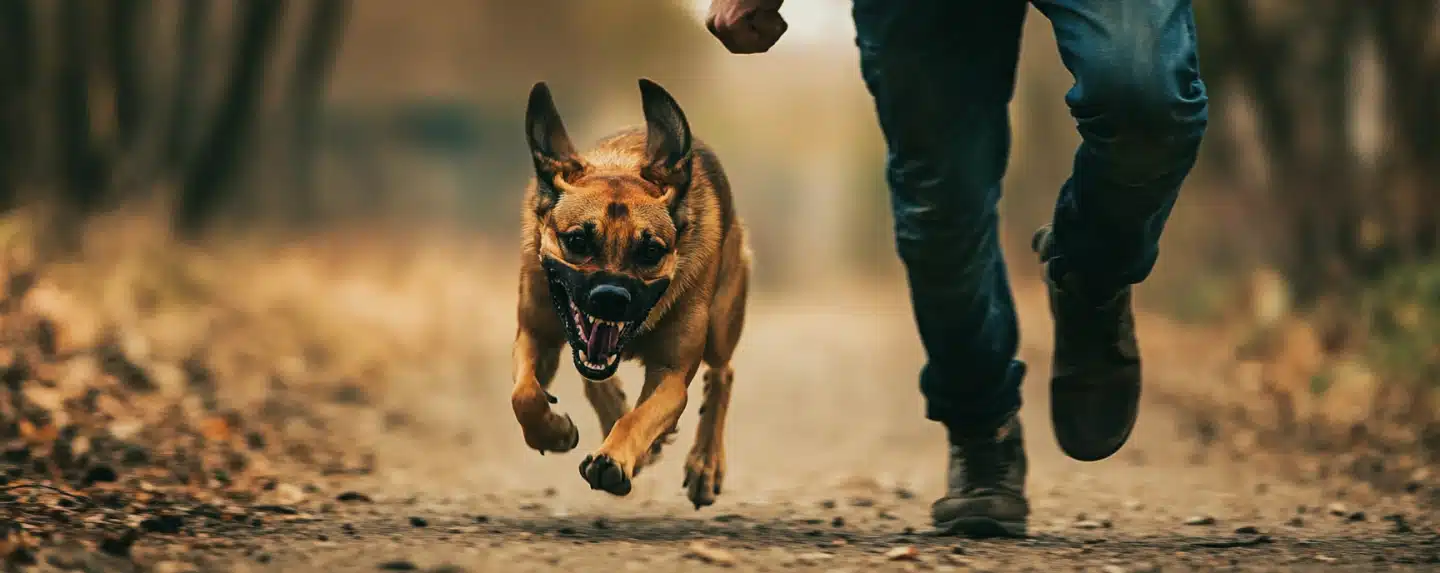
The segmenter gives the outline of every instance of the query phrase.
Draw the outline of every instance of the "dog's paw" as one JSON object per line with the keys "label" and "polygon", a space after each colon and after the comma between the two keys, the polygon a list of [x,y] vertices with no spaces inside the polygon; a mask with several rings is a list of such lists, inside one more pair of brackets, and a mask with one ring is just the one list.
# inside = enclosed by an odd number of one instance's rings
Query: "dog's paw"
{"label": "dog's paw", "polygon": [[548,412],[542,423],[522,426],[526,444],[543,455],[546,451],[561,453],[570,451],[578,445],[579,437],[578,429],[568,414],[562,415],[552,412]]}
{"label": "dog's paw", "polygon": [[588,455],[581,463],[579,467],[580,474],[590,485],[592,489],[603,490],[616,496],[624,496],[629,494],[632,486],[630,477],[622,466],[607,454]]}
{"label": "dog's paw", "polygon": [[685,475],[683,486],[687,491],[687,497],[694,505],[696,510],[714,504],[717,496],[721,493],[724,474],[724,461],[721,456],[692,452],[687,459],[684,467]]}

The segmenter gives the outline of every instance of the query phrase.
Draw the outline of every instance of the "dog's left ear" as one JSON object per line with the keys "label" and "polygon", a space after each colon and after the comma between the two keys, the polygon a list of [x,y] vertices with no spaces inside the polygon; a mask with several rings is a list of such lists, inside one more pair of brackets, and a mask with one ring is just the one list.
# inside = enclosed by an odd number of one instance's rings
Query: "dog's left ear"
{"label": "dog's left ear", "polygon": [[689,185],[692,138],[688,122],[681,107],[667,91],[655,82],[641,78],[639,84],[647,132],[646,152],[647,164],[643,174],[647,179],[666,188],[672,207],[678,207]]}

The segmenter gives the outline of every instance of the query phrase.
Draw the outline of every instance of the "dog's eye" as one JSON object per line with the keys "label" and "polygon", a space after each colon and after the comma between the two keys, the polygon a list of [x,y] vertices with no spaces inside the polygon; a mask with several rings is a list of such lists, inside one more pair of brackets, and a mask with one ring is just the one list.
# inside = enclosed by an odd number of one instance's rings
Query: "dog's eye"
{"label": "dog's eye", "polygon": [[588,256],[590,244],[587,235],[583,232],[571,232],[562,236],[562,240],[564,247],[568,253],[577,256]]}
{"label": "dog's eye", "polygon": [[636,252],[636,262],[644,266],[652,266],[658,264],[664,256],[666,252],[665,247],[659,243],[654,241],[645,241]]}

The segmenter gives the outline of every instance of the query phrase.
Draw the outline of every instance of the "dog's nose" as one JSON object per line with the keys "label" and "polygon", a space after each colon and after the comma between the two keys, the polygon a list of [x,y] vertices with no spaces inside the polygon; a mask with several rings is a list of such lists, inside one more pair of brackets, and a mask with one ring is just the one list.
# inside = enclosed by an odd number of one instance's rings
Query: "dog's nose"
{"label": "dog's nose", "polygon": [[604,320],[620,321],[625,319],[632,299],[629,291],[621,287],[610,285],[599,285],[592,289],[588,295],[589,311],[591,315]]}

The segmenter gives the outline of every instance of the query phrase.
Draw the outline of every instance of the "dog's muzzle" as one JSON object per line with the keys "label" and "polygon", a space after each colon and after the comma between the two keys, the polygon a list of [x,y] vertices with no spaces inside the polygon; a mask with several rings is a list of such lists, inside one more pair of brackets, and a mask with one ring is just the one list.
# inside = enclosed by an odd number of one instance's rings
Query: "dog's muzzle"
{"label": "dog's muzzle", "polygon": [[604,372],[616,363],[625,344],[637,334],[640,326],[668,288],[669,278],[646,282],[633,277],[603,271],[586,274],[560,261],[547,257],[542,260],[557,311],[570,326],[571,342],[579,353],[577,365],[595,372]]}

